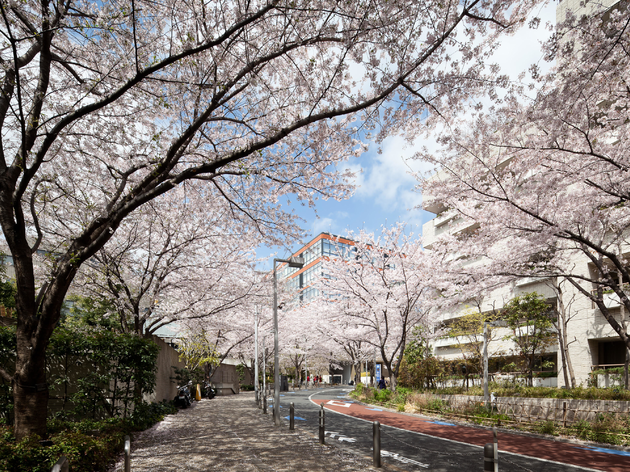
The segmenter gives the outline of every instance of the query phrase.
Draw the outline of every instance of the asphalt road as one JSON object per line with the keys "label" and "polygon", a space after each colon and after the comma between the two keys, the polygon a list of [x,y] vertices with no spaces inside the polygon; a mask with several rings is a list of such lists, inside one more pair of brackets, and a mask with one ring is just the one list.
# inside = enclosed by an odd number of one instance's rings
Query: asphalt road
{"label": "asphalt road", "polygon": [[[350,416],[333,410],[344,410],[345,405],[349,413],[358,409],[347,396],[350,388],[340,388],[312,389],[295,392],[285,392],[281,397],[281,414],[288,426],[289,404],[294,401],[295,409],[295,428],[304,428],[317,435],[320,403],[326,403],[326,440],[329,444],[335,442],[341,446],[353,449],[361,455],[372,457],[373,431],[372,420],[382,414],[385,422],[385,412],[379,413],[379,408],[360,407],[372,416],[371,421]],[[382,463],[393,465],[401,470],[446,472],[483,471],[483,451],[482,446],[436,437],[421,433],[388,426],[381,425],[381,437]],[[570,465],[556,461],[542,460],[526,455],[508,452],[502,449],[501,435],[499,435],[499,466],[502,471],[515,471],[576,472],[608,469],[583,467]],[[527,451],[531,442],[532,455],[536,455],[534,449],[541,446],[535,440],[525,436],[510,435],[513,446],[515,439],[521,449]],[[432,422],[443,428],[457,428],[470,434],[471,429],[440,422]],[[614,470],[630,470],[630,457],[620,456],[609,456],[618,461],[627,461],[628,467]],[[545,440],[547,444],[554,448],[571,447],[564,444]],[[479,434],[488,435],[487,430],[476,429]],[[399,415],[404,420],[411,417]],[[273,397],[269,397],[270,404]]]}

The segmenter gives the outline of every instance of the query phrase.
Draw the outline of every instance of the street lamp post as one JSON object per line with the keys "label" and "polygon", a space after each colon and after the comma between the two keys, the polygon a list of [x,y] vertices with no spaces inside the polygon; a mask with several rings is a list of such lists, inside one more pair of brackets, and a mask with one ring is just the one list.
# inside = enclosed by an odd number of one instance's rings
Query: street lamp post
{"label": "street lamp post", "polygon": [[273,265],[273,284],[274,288],[273,297],[273,310],[274,332],[274,409],[273,413],[275,426],[280,426],[280,414],[279,410],[280,396],[279,360],[278,318],[277,285],[276,263],[287,263],[289,267],[300,268],[304,266],[304,259],[300,257],[292,257],[288,260],[274,258]]}
{"label": "street lamp post", "polygon": [[265,342],[266,340],[266,336],[267,335],[263,336],[263,373],[262,371],[263,379],[263,389],[262,393],[263,397],[266,397],[266,346]]}
{"label": "street lamp post", "polygon": [[483,343],[483,376],[484,398],[484,402],[487,409],[490,409],[490,402],[488,382],[488,327],[506,327],[508,323],[502,320],[490,322],[484,322]]}
{"label": "street lamp post", "polygon": [[255,377],[254,381],[255,389],[255,399],[258,406],[260,398],[259,391],[259,373],[258,368],[259,370],[258,359],[258,304],[255,307],[255,331],[254,335],[255,339]]}

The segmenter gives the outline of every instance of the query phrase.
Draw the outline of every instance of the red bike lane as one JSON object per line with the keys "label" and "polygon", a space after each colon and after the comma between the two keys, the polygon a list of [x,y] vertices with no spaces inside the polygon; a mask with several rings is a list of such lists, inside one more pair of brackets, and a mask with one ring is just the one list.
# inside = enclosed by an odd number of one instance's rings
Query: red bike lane
{"label": "red bike lane", "polygon": [[[504,432],[500,432],[498,436],[499,444],[499,451],[509,452],[529,457],[610,472],[630,472],[630,453],[604,448],[592,447]],[[472,445],[483,446],[487,443],[493,442],[493,434],[490,430],[453,424],[446,421],[440,421],[387,411],[383,410],[379,411],[378,407],[347,402],[338,399],[312,400],[316,404],[324,403],[325,408],[337,412],[372,422],[377,421],[384,425]]]}

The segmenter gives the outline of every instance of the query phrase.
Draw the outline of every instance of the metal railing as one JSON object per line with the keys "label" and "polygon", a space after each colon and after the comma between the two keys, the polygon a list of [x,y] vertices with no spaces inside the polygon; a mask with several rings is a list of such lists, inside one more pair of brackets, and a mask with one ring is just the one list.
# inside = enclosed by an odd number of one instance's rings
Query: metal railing
{"label": "metal railing", "polygon": [[51,472],[69,472],[69,463],[68,459],[64,456],[61,456],[57,462],[54,465]]}

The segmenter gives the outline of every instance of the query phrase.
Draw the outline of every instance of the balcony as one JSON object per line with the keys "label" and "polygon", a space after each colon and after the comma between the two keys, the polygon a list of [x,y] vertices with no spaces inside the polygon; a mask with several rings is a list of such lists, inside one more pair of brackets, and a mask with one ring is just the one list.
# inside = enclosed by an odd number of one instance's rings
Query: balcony
{"label": "balcony", "polygon": [[422,208],[427,211],[432,213],[437,214],[446,210],[446,206],[442,203],[435,199],[431,198],[431,199],[427,198],[425,201],[423,198]]}
{"label": "balcony", "polygon": [[479,343],[483,343],[483,335],[476,335],[475,337],[471,336],[452,337],[448,336],[439,338],[433,341],[433,345],[435,348],[450,347],[466,344]]}
{"label": "balcony", "polygon": [[524,278],[520,278],[515,281],[515,286],[517,287],[521,287],[532,284],[537,283],[541,283],[550,280],[550,277],[526,277]]}
{"label": "balcony", "polygon": [[615,308],[619,308],[621,305],[620,299],[618,295],[614,293],[606,293],[604,294],[603,295],[603,301],[605,306],[610,309]]}
{"label": "balcony", "polygon": [[[606,308],[610,309],[619,308],[621,307],[620,297],[615,293],[611,291],[603,294],[603,302]],[[627,297],[630,292],[630,284],[623,284],[622,288]],[[597,291],[593,290],[592,292],[595,297],[597,297]],[[597,305],[593,301],[593,309],[597,308]]]}
{"label": "balcony", "polygon": [[436,228],[441,226],[445,224],[455,218],[457,215],[455,212],[451,211],[444,211],[433,219],[434,225]]}
{"label": "balcony", "polygon": [[458,339],[450,337],[446,336],[448,337],[442,337],[434,340],[433,343],[434,348],[438,348],[449,347],[454,346],[460,344],[457,340]]}

